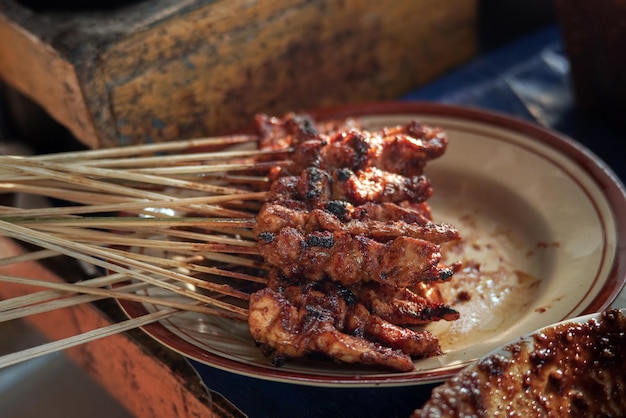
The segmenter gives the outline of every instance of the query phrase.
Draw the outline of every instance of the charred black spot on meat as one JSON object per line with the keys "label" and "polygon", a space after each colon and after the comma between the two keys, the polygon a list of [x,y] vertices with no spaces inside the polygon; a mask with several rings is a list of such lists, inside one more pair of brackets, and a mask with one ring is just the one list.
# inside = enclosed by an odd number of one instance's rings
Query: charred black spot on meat
{"label": "charred black spot on meat", "polygon": [[304,176],[305,182],[304,186],[305,186],[304,198],[307,200],[311,200],[320,199],[326,190],[326,186],[329,181],[328,173],[315,167],[310,167],[305,171]]}
{"label": "charred black spot on meat", "polygon": [[318,232],[308,235],[307,235],[305,243],[306,243],[306,247],[314,247],[331,248],[334,244],[334,238],[332,234],[316,233]]}
{"label": "charred black spot on meat", "polygon": [[284,366],[285,362],[285,357],[277,355],[272,357],[272,364],[276,367],[280,367]]}
{"label": "charred black spot on meat", "polygon": [[354,151],[355,153],[353,164],[354,170],[362,168],[367,164],[368,160],[368,154],[370,149],[370,145],[368,144],[366,139],[363,134],[360,134],[355,132],[351,132],[351,136],[348,142]]}
{"label": "charred black spot on meat", "polygon": [[307,137],[316,137],[318,134],[314,121],[308,116],[297,115],[293,118],[296,123],[300,129],[301,133]]}
{"label": "charred black spot on meat", "polygon": [[320,182],[325,174],[323,171],[317,168],[311,167],[306,170],[306,171],[308,175],[309,181],[314,182]]}
{"label": "charred black spot on meat", "polygon": [[354,174],[350,169],[344,168],[342,168],[337,170],[336,175],[337,173],[337,178],[338,180],[343,182],[349,180]]}
{"label": "charred black spot on meat", "polygon": [[259,239],[267,243],[269,243],[273,242],[275,238],[275,234],[271,232],[261,232],[258,236]]}
{"label": "charred black spot on meat", "polygon": [[340,200],[332,200],[327,203],[325,209],[334,215],[342,221],[346,221],[349,219],[348,202]]}
{"label": "charred black spot on meat", "polygon": [[315,322],[320,319],[325,319],[329,316],[329,312],[321,307],[320,306],[312,305],[307,305],[303,308],[308,312],[307,319],[309,321]]}
{"label": "charred black spot on meat", "polygon": [[352,306],[357,302],[357,298],[353,292],[349,289],[344,287],[340,287],[338,291],[339,296],[346,302],[348,306]]}
{"label": "charred black spot on meat", "polygon": [[451,269],[445,268],[440,272],[439,276],[439,280],[446,281],[452,278],[454,271]]}

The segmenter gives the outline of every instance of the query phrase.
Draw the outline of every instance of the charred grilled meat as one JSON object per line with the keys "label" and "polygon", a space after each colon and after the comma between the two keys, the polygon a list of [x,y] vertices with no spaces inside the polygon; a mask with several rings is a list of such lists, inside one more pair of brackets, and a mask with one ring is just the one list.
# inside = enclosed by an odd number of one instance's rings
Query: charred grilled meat
{"label": "charred grilled meat", "polygon": [[414,368],[410,355],[426,357],[442,353],[437,340],[429,331],[417,331],[396,326],[369,312],[363,305],[347,302],[339,288],[321,290],[309,286],[293,286],[278,290],[267,288],[252,295],[250,302],[250,315],[249,320],[251,333],[268,355],[272,356],[274,364],[280,365],[288,358],[300,357],[312,353],[323,353],[341,362],[382,366],[401,371],[409,371]]}
{"label": "charred grilled meat", "polygon": [[391,221],[383,221],[365,218],[344,220],[328,210],[316,209],[309,211],[299,208],[291,208],[287,206],[271,202],[264,205],[257,216],[255,230],[257,237],[263,233],[279,233],[282,228],[293,227],[305,235],[320,230],[336,232],[345,232],[351,235],[362,235],[383,242],[402,236],[421,239],[438,244],[459,239],[459,233],[454,227],[448,224],[436,224],[427,220],[421,223],[409,223],[401,220]]}
{"label": "charred grilled meat", "polygon": [[285,227],[277,233],[260,233],[259,251],[269,265],[273,266],[288,276],[303,276],[312,281],[327,279],[347,285],[363,282],[374,281],[392,286],[412,286],[420,282],[447,281],[455,271],[439,264],[441,258],[440,247],[432,242],[421,239],[401,236],[382,243],[362,235],[354,235],[344,232],[320,231],[304,234],[292,227]]}
{"label": "charred grilled meat", "polygon": [[348,169],[332,169],[327,171],[314,168],[305,169],[299,176],[291,176],[281,177],[273,183],[270,193],[270,200],[278,201],[293,200],[302,201],[310,205],[319,205],[333,200],[344,201],[354,205],[360,205],[372,202],[377,203],[410,201],[414,203],[425,202],[432,194],[432,189],[428,180],[425,176],[413,176],[409,177],[380,170],[374,167],[354,172]]}
{"label": "charred grilled meat", "polygon": [[289,358],[301,357],[313,353],[322,353],[338,361],[380,366],[407,372],[414,368],[412,359],[441,354],[441,348],[436,337],[427,331],[408,327],[441,320],[451,321],[458,318],[458,312],[446,305],[437,291],[435,283],[449,280],[461,266],[441,264],[440,244],[459,239],[459,232],[449,224],[434,224],[427,201],[432,194],[431,182],[423,173],[427,162],[442,155],[447,147],[447,138],[442,130],[414,122],[373,132],[360,129],[355,121],[337,122],[319,126],[307,115],[288,114],[284,119],[257,116],[261,149],[284,150],[290,157],[292,163],[272,170],[269,198],[257,215],[254,231],[260,254],[271,268],[268,287],[251,295],[249,307],[249,322],[252,335],[277,366]]}
{"label": "charred grilled meat", "polygon": [[415,121],[403,126],[388,128],[373,132],[362,130],[343,123],[344,130],[335,125],[325,125],[322,130],[318,129],[312,119],[305,115],[288,114],[286,118],[281,119],[258,116],[256,121],[261,137],[261,148],[275,150],[293,148],[291,156],[293,164],[286,170],[290,174],[297,174],[311,167],[326,170],[339,167],[353,171],[357,171],[375,167],[381,170],[411,176],[421,175],[427,162],[444,154],[448,141],[444,131],[440,128],[427,126]]}

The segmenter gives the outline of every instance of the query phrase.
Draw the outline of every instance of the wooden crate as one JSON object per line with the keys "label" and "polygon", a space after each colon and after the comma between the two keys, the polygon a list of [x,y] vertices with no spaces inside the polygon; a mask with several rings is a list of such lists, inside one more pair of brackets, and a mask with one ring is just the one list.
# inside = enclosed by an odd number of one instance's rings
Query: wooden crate
{"label": "wooden crate", "polygon": [[476,0],[412,0],[385,2],[358,0],[190,0],[184,1],[164,0],[140,1],[109,11],[34,12],[11,0],[0,1],[0,79],[38,104],[88,147],[96,148],[213,135],[248,123],[256,112],[275,114],[332,104],[389,99],[420,85],[471,57],[476,52]]}

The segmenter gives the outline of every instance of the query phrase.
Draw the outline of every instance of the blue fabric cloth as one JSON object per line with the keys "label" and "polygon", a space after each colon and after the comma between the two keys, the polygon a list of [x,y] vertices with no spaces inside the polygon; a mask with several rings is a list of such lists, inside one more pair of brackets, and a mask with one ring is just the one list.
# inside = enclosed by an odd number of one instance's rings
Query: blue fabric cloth
{"label": "blue fabric cloth", "polygon": [[504,48],[478,57],[468,64],[421,88],[403,95],[399,100],[423,100],[474,107],[502,113],[539,124],[567,136],[581,144],[605,162],[622,181],[626,181],[626,121],[609,120],[604,115],[577,108],[574,94],[571,87],[570,69],[557,26],[550,26],[531,34]]}

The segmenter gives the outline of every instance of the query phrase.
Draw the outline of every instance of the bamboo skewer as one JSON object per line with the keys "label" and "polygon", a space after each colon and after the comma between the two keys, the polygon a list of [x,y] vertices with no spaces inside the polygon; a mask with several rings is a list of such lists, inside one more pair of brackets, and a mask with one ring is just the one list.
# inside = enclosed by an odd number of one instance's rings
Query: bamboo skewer
{"label": "bamboo skewer", "polygon": [[130,330],[153,323],[183,312],[183,311],[168,308],[108,326],[100,328],[64,339],[24,350],[6,355],[0,357],[0,369],[25,361],[83,344],[102,338]]}
{"label": "bamboo skewer", "polygon": [[147,170],[165,166],[175,169],[182,164],[194,164],[186,167],[191,167],[200,168],[219,164],[206,164],[209,162],[241,159],[245,161],[261,157],[269,157],[277,155],[285,155],[286,150],[239,150],[237,151],[207,152],[199,153],[190,153],[162,156],[164,155],[130,158],[126,157],[122,158],[94,159],[80,162],[78,165],[85,167],[127,168],[133,171],[146,169]]}
{"label": "bamboo skewer", "polygon": [[[131,213],[136,212],[145,213],[147,208],[151,206],[151,202],[143,200],[134,200],[123,203],[109,203],[102,204],[90,202],[86,202],[81,199],[86,205],[81,206],[51,207],[27,209],[7,208],[0,208],[0,214],[7,213],[16,213],[20,218],[39,217],[46,217],[62,215],[75,215],[89,213],[106,213],[110,212],[121,213]],[[168,201],[160,201],[153,205],[161,209],[183,209],[191,205],[206,204],[214,204],[225,203],[237,199],[241,199],[262,200],[266,198],[268,192],[253,192],[251,193],[238,195],[237,197],[230,195],[204,196],[191,197]],[[46,188],[25,188],[15,191],[36,191],[42,195],[49,195],[50,189]],[[58,194],[50,197],[59,197],[62,195]],[[67,193],[63,197],[68,198]],[[107,198],[102,198],[99,200],[104,200]]]}
{"label": "bamboo skewer", "polygon": [[[161,184],[156,177],[166,175],[171,180],[177,180],[173,175],[214,176],[232,176],[236,179],[234,172],[256,170],[268,170],[274,167],[286,166],[292,164],[288,161],[255,162],[235,162],[220,164],[212,164],[206,165],[199,162],[193,165],[169,166],[164,168],[163,164],[159,167],[142,167],[124,170],[117,169],[99,168],[101,178],[116,178],[115,173],[134,173],[148,177],[135,176],[134,181],[139,182]],[[17,159],[10,160],[6,159],[0,167],[0,175],[8,182],[18,183],[31,181],[41,182],[42,177],[37,177],[32,170],[23,169],[28,166],[42,166],[42,164],[33,160]],[[72,168],[84,171],[91,169],[91,176],[96,174],[97,167],[90,167],[83,164],[79,166],[65,165],[61,172],[73,173]],[[268,179],[264,176],[247,175],[249,181],[267,183]],[[131,179],[124,176],[116,179],[120,182]]]}
{"label": "bamboo skewer", "polygon": [[[146,227],[161,227],[200,226],[206,228],[213,228],[217,229],[226,228],[250,228],[254,225],[254,221],[250,219],[228,218],[204,218],[196,217],[174,218],[169,217],[157,218],[112,217],[93,217],[71,218],[32,218],[14,217],[10,220],[12,224],[21,225],[27,225],[30,227],[55,226],[60,227],[86,227],[108,229]],[[1,217],[0,220],[8,221]]]}
{"label": "bamboo skewer", "polygon": [[[85,294],[78,296],[71,296],[60,298],[68,292],[58,290],[56,291],[50,291],[50,294],[55,293],[60,296],[37,304],[20,307],[0,313],[0,322],[4,322],[44,313],[59,309],[75,306],[80,304],[94,302],[105,298],[105,296],[96,296],[89,294]],[[2,280],[11,283],[30,284],[25,281],[24,282],[8,280]]]}
{"label": "bamboo skewer", "polygon": [[[175,246],[178,252],[215,252],[258,255],[258,251],[257,247],[253,245],[244,246],[239,243],[237,244],[214,243],[210,242],[204,243],[197,243],[185,241],[178,241],[153,239],[133,238],[104,233],[104,235],[109,235],[108,244],[115,246],[129,246],[137,248],[138,250],[151,249],[160,249],[166,251]],[[65,230],[62,235],[66,238],[76,242],[87,244],[98,244],[102,242],[93,232],[89,235],[79,232],[72,234],[68,234]],[[47,229],[39,229],[44,232]],[[57,228],[50,228],[53,231]],[[110,251],[115,250],[111,247]],[[56,235],[61,237],[61,234]]]}
{"label": "bamboo skewer", "polygon": [[[92,192],[110,194],[114,196],[121,196],[127,203],[129,198],[141,199],[151,201],[176,201],[176,198],[166,194],[147,190],[140,189],[95,179],[70,173],[52,170],[48,167],[37,166],[36,162],[31,161],[31,164],[27,164],[16,167],[6,162],[1,162],[7,158],[0,157],[0,167],[8,167],[13,170],[24,171],[47,178],[82,187],[89,187]],[[239,194],[246,195],[251,192],[241,189],[235,189],[216,186],[204,185],[200,182],[186,182],[178,183],[179,186],[185,186],[189,190],[200,191],[208,193],[227,194],[230,196]],[[217,206],[210,207],[207,205],[190,205],[189,209],[214,212],[226,216],[235,217],[246,216],[239,212],[230,210]],[[173,184],[172,182],[167,180],[157,184],[163,187]],[[149,176],[149,181],[156,184],[159,177]],[[102,199],[102,196],[94,196],[97,198]]]}
{"label": "bamboo skewer", "polygon": [[[61,187],[56,183],[54,187],[49,185],[39,185],[12,183],[0,184],[0,188],[11,193],[23,193],[64,200],[68,200],[77,203],[88,205],[112,204],[119,203],[137,203],[145,205],[150,200],[149,197],[140,198],[117,195],[113,193],[96,193],[95,191],[83,190],[72,190],[66,187]],[[9,210],[5,207],[3,211]],[[169,202],[176,202],[173,199]]]}
{"label": "bamboo skewer", "polygon": [[0,266],[15,264],[28,261],[35,261],[45,259],[53,256],[60,255],[57,251],[45,249],[43,250],[26,253],[11,257],[0,259]]}
{"label": "bamboo skewer", "polygon": [[56,153],[39,156],[29,157],[37,160],[68,161],[66,160],[74,161],[78,159],[85,160],[89,159],[119,157],[127,157],[149,153],[178,152],[211,147],[222,147],[235,144],[252,143],[256,143],[258,139],[255,135],[244,135],[189,139],[185,140],[171,141],[159,143],[143,144],[121,147]]}
{"label": "bamboo skewer", "polygon": [[[134,293],[128,293],[121,290],[114,290],[96,287],[83,286],[76,284],[48,282],[41,280],[0,275],[0,282],[13,283],[59,290],[72,293],[77,293],[101,297],[94,300],[105,298],[114,298],[173,308],[183,310],[243,320],[247,320],[247,315],[242,312],[230,313],[226,313],[201,305],[189,303],[179,302],[162,298],[147,296]],[[16,316],[16,309],[6,312],[0,313],[0,322],[18,318],[23,316]]]}
{"label": "bamboo skewer", "polygon": [[[113,274],[81,282],[77,284],[66,286],[28,278],[17,278],[9,276],[0,275],[0,281],[25,284],[53,289],[13,298],[9,300],[0,301],[0,322],[71,306],[78,304],[91,302],[108,297],[130,300],[158,305],[175,307],[182,309],[187,305],[181,304],[162,303],[157,299],[143,298],[137,295],[125,295],[121,292],[130,292],[150,287],[147,283],[139,282],[116,287],[114,291],[108,290],[91,290],[87,287],[97,288],[128,281],[128,276],[123,274]],[[231,277],[235,277],[240,280],[248,280],[263,283],[262,279],[241,274],[233,276],[234,272],[226,271],[221,272],[214,268],[200,266],[196,266],[197,270],[212,274],[227,274]],[[189,264],[189,260],[183,261],[167,260],[164,264],[172,268],[187,268],[194,265]],[[202,313],[224,316],[223,312],[216,312],[210,308],[199,306],[190,310]],[[203,283],[200,280],[199,284],[204,288],[215,291],[223,291],[223,288],[213,288],[211,283]],[[66,297],[77,292],[85,294],[77,297]],[[246,319],[238,315],[235,319]],[[239,297],[244,297],[248,295],[233,295]]]}
{"label": "bamboo skewer", "polygon": [[126,273],[131,277],[147,282],[155,286],[160,287],[217,307],[247,315],[246,311],[218,300],[201,295],[189,290],[134,270],[122,267],[118,263],[141,269],[160,276],[183,282],[187,280],[188,276],[145,263],[107,251],[101,248],[76,243],[26,228],[0,221],[0,231],[4,231],[6,235],[19,240],[23,240],[45,248],[56,249],[61,252],[72,257],[83,260],[106,269],[122,273]]}
{"label": "bamboo skewer", "polygon": [[[213,267],[208,267],[196,264],[158,257],[154,257],[140,254],[136,255],[136,259],[145,262],[157,265],[173,268],[183,269],[195,272],[224,276],[257,283],[267,283],[266,279],[240,273],[237,276],[227,275],[225,270]],[[215,283],[190,276],[186,278],[185,283],[197,287],[209,290],[247,300],[249,295],[235,290],[229,286],[227,287],[221,284],[215,284]],[[117,250],[111,250],[116,253],[123,253]]]}
{"label": "bamboo skewer", "polygon": [[[261,151],[256,149],[257,137],[245,135],[199,139],[107,149],[70,152],[30,157],[0,156],[0,194],[21,193],[72,202],[58,207],[19,208],[0,205],[0,235],[41,248],[29,253],[0,260],[0,266],[64,256],[93,267],[106,270],[108,274],[76,283],[60,283],[0,273],[0,281],[33,288],[32,293],[0,302],[0,322],[29,316],[108,298],[131,301],[153,307],[156,312],[0,358],[0,368],[25,360],[125,331],[187,311],[231,319],[247,321],[247,302],[252,291],[268,283],[263,272],[268,269],[258,254],[257,244],[252,231],[255,214],[269,193],[253,191],[270,183],[267,176],[257,175],[273,167],[291,164],[285,158],[291,150]],[[112,212],[131,216],[111,216]]]}
{"label": "bamboo skewer", "polygon": [[[17,297],[6,300],[0,301],[0,312],[8,311],[14,309],[22,308],[26,306],[33,305],[57,299],[62,296],[67,296],[69,292],[58,290],[46,290]],[[113,285],[122,282],[128,281],[128,276],[124,274],[117,273],[104,276],[79,282],[82,286],[101,287]]]}
{"label": "bamboo skewer", "polygon": [[[69,293],[59,290],[47,290],[12,298],[8,300],[0,301],[0,312],[6,311],[57,299],[61,296],[67,296]],[[115,273],[81,281],[76,285],[94,287],[101,287],[114,285],[130,280],[127,274]],[[8,258],[0,261],[11,260],[11,259],[24,261],[28,261],[36,258],[24,257],[31,254],[40,256],[35,259],[40,259],[47,254],[56,256],[59,253],[48,250],[43,250],[32,253],[26,253],[20,256]],[[201,261],[203,257],[197,256],[194,256],[183,259],[176,260],[176,265],[169,265],[174,268],[180,268],[191,263]],[[122,291],[138,290],[149,286],[148,284],[141,282],[128,285],[118,286],[115,290]]]}
{"label": "bamboo skewer", "polygon": [[51,232],[55,232],[57,236],[62,236],[73,241],[89,244],[100,244],[104,242],[112,246],[134,247],[144,249],[162,249],[167,250],[174,247],[179,251],[218,251],[227,253],[250,254],[258,254],[258,250],[256,244],[251,241],[245,241],[235,238],[225,237],[210,235],[206,235],[206,241],[198,242],[167,240],[169,239],[159,239],[159,235],[154,235],[148,238],[129,236],[100,231],[61,227],[54,225],[45,224],[36,230]]}
{"label": "bamboo skewer", "polygon": [[[18,160],[21,164],[17,165],[15,158],[0,156],[0,168],[21,173],[33,174],[68,182],[68,183],[77,182],[82,185],[88,184],[100,191],[113,191],[131,196],[137,196],[137,189],[126,187],[91,179],[96,178],[104,179],[108,178],[147,184],[186,189],[218,194],[237,194],[250,193],[246,190],[217,186],[210,184],[180,180],[164,177],[124,170],[116,170],[94,167],[87,167],[75,164],[71,165],[25,159]],[[75,176],[82,173],[82,177]]]}

